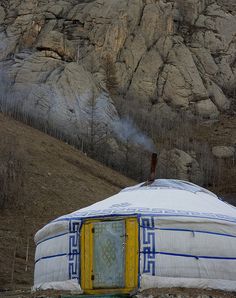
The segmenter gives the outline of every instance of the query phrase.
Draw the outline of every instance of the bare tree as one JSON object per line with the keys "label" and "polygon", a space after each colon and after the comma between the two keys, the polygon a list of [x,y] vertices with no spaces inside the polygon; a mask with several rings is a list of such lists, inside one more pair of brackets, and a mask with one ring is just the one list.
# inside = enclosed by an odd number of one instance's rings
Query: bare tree
{"label": "bare tree", "polygon": [[108,55],[103,58],[102,65],[103,68],[105,73],[105,83],[106,87],[110,94],[114,95],[117,94],[118,84],[117,78],[116,75],[116,69],[115,64],[111,56],[109,55]]}
{"label": "bare tree", "polygon": [[100,98],[96,97],[94,90],[89,97],[87,104],[87,117],[88,121],[87,134],[87,141],[89,149],[89,153],[92,157],[97,156],[97,151],[99,151],[99,147],[107,143],[110,134],[108,126],[105,121],[103,121],[101,113],[102,113],[101,108],[100,106],[99,108],[99,99]]}
{"label": "bare tree", "polygon": [[17,146],[14,141],[14,144],[6,138],[6,139],[1,140],[1,151],[0,180],[0,209],[3,209],[14,206],[21,206],[20,201],[24,191],[24,176],[23,161],[22,157],[17,151]]}

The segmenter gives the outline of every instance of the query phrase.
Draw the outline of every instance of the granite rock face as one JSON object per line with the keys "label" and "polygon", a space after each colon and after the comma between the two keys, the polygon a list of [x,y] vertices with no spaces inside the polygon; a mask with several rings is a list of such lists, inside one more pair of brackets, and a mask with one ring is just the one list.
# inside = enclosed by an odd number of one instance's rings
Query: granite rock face
{"label": "granite rock face", "polygon": [[236,10],[235,1],[222,0],[99,0],[2,0],[0,4],[0,70],[8,89],[1,84],[1,96],[32,114],[39,115],[42,120],[51,123],[57,128],[67,133],[80,136],[87,133],[92,111],[96,110],[95,117],[97,122],[108,127],[119,118],[113,100],[113,95],[108,88],[109,70],[106,65],[112,69],[114,89],[118,95],[139,102],[147,115],[150,108],[159,118],[163,109],[172,116],[180,111],[186,113],[192,117],[199,117],[205,119],[215,119],[230,109],[231,105],[236,105],[234,96],[236,77],[236,41],[235,37],[236,19]]}
{"label": "granite rock face", "polygon": [[217,0],[104,0],[59,0],[2,0],[0,6],[0,69],[9,80],[14,95],[19,93],[25,109],[40,114],[42,118],[70,131],[72,126],[78,133],[84,133],[87,119],[86,102],[93,97],[105,108],[98,119],[108,125],[118,116],[106,83],[109,75],[105,69],[104,64],[107,60],[115,75],[115,83],[116,92],[124,97],[132,98],[141,103],[146,111],[155,104],[157,111],[159,106],[167,105],[172,112],[185,111],[195,117],[214,119],[229,109],[233,99],[231,95],[235,87],[236,77],[236,65],[235,61],[236,47],[235,31],[236,25],[236,12],[235,1]]}

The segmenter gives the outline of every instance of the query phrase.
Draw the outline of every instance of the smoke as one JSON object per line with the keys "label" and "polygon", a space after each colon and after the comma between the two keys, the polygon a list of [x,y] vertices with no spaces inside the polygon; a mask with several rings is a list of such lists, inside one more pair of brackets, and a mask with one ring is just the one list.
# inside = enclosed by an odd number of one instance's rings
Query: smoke
{"label": "smoke", "polygon": [[[78,134],[77,119],[75,112],[72,116],[68,115],[67,108],[63,99],[49,86],[44,84],[32,87],[28,84],[18,85],[17,89],[13,88],[13,80],[2,71],[0,69],[0,111],[10,115],[17,119],[33,126],[37,128],[42,126],[45,127],[49,125],[53,126],[53,130],[57,130],[73,137],[75,127]],[[119,140],[130,145],[137,145],[143,148],[144,150],[152,152],[156,149],[153,141],[138,128],[130,118],[114,118],[115,113],[110,106],[106,97],[102,96],[95,100],[95,102],[90,104],[95,117],[96,127],[96,131],[99,131],[103,126],[105,131],[108,127],[101,125],[97,127],[98,123],[111,124],[110,130],[114,133]],[[87,110],[83,107],[82,95],[79,103],[82,104],[81,110]],[[75,122],[71,117],[75,115]],[[83,121],[79,125],[81,130]],[[73,106],[73,111],[77,110]],[[113,117],[108,116],[113,114]]]}
{"label": "smoke", "polygon": [[144,150],[152,152],[157,150],[156,149],[156,148],[153,141],[150,137],[147,136],[137,128],[131,119],[127,118],[121,118],[121,119],[114,121],[112,125],[113,130],[116,136],[122,141],[126,143],[134,144],[135,145],[142,146]]}

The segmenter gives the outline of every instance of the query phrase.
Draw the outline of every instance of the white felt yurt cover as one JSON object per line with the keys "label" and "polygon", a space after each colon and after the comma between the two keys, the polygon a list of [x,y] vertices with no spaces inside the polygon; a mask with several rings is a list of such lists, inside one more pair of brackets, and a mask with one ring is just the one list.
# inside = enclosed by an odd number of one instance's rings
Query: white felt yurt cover
{"label": "white felt yurt cover", "polygon": [[140,184],[125,189],[113,196],[90,206],[58,218],[54,220],[37,232],[35,236],[36,247],[34,288],[64,288],[68,289],[73,282],[71,289],[80,291],[80,273],[79,262],[80,258],[79,241],[79,235],[82,221],[87,218],[101,218],[116,216],[137,216],[139,224],[139,278],[139,285],[140,289],[155,287],[188,287],[221,289],[236,291],[236,208],[220,200],[217,196],[203,188],[188,182],[177,180],[158,179],[149,185]]}

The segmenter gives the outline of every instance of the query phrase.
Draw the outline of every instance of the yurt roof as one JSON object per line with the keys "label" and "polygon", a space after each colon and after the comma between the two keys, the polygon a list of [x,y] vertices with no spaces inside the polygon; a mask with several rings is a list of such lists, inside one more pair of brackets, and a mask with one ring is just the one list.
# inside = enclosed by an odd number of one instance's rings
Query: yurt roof
{"label": "yurt roof", "polygon": [[224,202],[213,193],[201,187],[189,182],[179,180],[167,179],[156,179],[152,184],[143,183],[130,187],[124,189],[115,195],[84,208],[78,210],[74,212],[60,217],[52,221],[36,233],[35,238],[36,243],[52,233],[63,231],[67,226],[68,221],[73,220],[77,220],[89,218],[98,218],[139,215],[146,216],[170,217],[179,221],[186,221],[193,220],[204,221],[208,220],[220,222],[236,224],[236,207]]}
{"label": "yurt roof", "polygon": [[133,214],[183,216],[187,216],[215,218],[236,222],[236,209],[235,207],[220,200],[216,195],[209,191],[192,183],[180,180],[162,179],[156,179],[153,183],[149,184],[142,183],[134,186],[126,188],[117,194],[92,205],[56,219],[55,221],[68,220],[72,218],[81,218]]}

